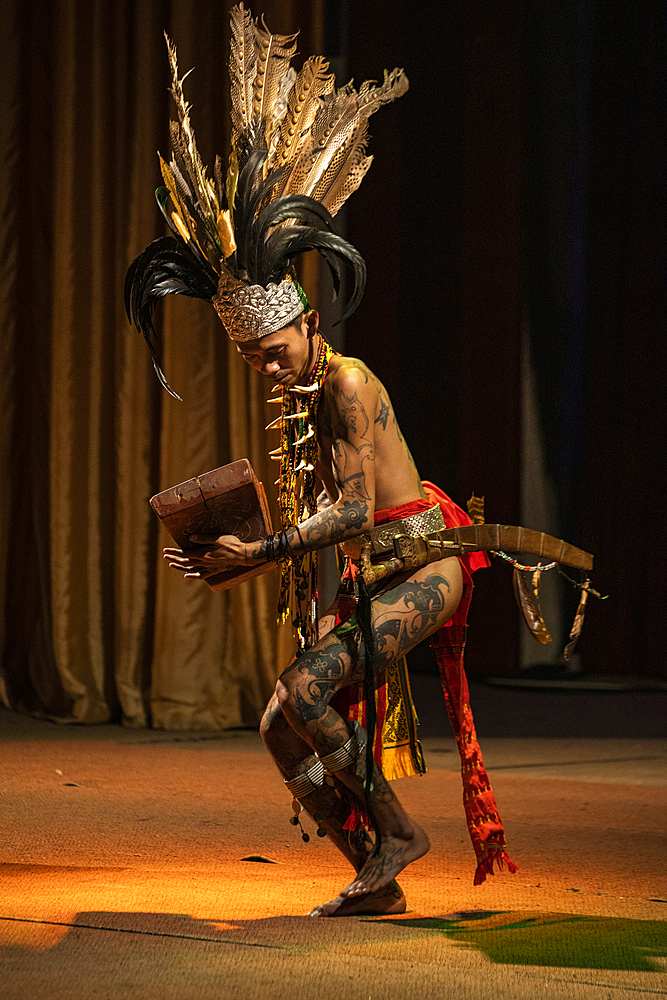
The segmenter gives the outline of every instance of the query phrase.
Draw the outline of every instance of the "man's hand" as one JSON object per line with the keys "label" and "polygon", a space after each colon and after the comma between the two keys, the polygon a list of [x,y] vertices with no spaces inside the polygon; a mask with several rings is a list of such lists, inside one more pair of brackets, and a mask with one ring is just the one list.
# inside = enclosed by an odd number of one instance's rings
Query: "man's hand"
{"label": "man's hand", "polygon": [[183,550],[176,548],[163,548],[163,556],[169,566],[182,571],[185,579],[202,579],[241,566],[254,565],[251,553],[253,545],[241,542],[235,535],[223,535],[219,536],[195,534],[189,537],[193,547]]}

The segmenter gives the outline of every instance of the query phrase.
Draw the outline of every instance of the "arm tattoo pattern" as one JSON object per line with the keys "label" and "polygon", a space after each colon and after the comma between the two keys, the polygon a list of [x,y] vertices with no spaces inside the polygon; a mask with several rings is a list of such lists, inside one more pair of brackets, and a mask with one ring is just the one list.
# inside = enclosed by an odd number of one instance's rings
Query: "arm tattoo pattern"
{"label": "arm tattoo pattern", "polygon": [[364,407],[358,398],[358,394],[346,395],[344,391],[340,389],[339,396],[339,410],[340,416],[346,428],[361,439],[365,439],[368,431],[369,424],[369,420]]}
{"label": "arm tattoo pattern", "polygon": [[364,467],[365,460],[374,460],[372,445],[355,448],[348,445],[340,439],[333,442],[332,453],[332,459],[335,481],[341,493],[341,497],[358,498],[365,501],[371,501],[366,487]]}
{"label": "arm tattoo pattern", "polygon": [[360,532],[366,524],[369,512],[369,506],[366,500],[361,499],[342,502],[337,506],[332,506],[314,515],[299,526],[282,532],[275,536],[270,536],[271,541],[264,539],[252,556],[255,561],[263,562],[272,557],[271,546],[281,551],[273,553],[273,558],[283,558],[291,553],[295,554],[320,548],[335,544]]}

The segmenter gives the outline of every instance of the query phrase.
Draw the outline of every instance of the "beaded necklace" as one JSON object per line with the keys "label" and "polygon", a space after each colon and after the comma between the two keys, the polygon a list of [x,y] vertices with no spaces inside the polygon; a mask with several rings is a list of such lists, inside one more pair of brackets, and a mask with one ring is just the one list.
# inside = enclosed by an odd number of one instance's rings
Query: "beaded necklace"
{"label": "beaded necklace", "polygon": [[[281,428],[281,445],[270,454],[273,459],[280,461],[279,493],[279,505],[283,530],[296,527],[317,512],[317,418],[322,389],[331,359],[336,353],[319,333],[317,360],[305,385],[282,389],[282,416],[268,426]],[[281,560],[281,581],[278,608],[278,619],[284,623],[291,614],[299,651],[306,649],[317,639],[317,551],[312,551],[293,556],[287,556]]]}

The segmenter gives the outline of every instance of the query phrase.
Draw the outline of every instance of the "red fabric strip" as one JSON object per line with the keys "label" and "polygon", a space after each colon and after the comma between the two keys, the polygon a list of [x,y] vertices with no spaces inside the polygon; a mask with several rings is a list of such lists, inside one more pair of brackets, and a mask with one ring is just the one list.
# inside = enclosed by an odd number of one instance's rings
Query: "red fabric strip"
{"label": "red fabric strip", "polygon": [[463,801],[469,833],[478,861],[474,879],[474,885],[482,884],[488,874],[493,874],[494,862],[502,871],[503,863],[513,873],[518,869],[505,852],[505,836],[478,742],[469,700],[469,690],[463,663],[467,618],[473,587],[471,582],[464,585],[463,597],[451,622],[436,633],[431,642],[439,668],[447,710],[457,743],[461,760],[461,772],[463,787]]}
{"label": "red fabric strip", "polygon": [[427,497],[418,499],[398,507],[381,510],[376,510],[374,516],[374,526],[376,526],[392,521],[407,517],[427,510],[433,507],[435,502],[432,498]]}

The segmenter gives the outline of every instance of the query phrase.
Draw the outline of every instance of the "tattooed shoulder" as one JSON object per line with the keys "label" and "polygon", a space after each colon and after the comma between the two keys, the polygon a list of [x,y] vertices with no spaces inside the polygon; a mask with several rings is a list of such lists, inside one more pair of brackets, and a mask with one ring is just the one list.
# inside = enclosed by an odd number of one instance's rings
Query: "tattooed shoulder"
{"label": "tattooed shoulder", "polygon": [[363,377],[365,384],[373,380],[378,381],[364,362],[359,359],[350,357],[343,357],[338,359],[337,372],[359,372]]}
{"label": "tattooed shoulder", "polygon": [[387,391],[378,377],[359,359],[346,357],[339,359],[330,381],[332,386],[342,387],[348,392],[353,388],[357,391],[371,390],[388,412],[392,409]]}
{"label": "tattooed shoulder", "polygon": [[339,409],[339,404],[344,398],[351,399],[357,392],[369,386],[374,392],[376,401],[367,414],[377,430],[386,431],[393,428],[401,445],[404,441],[388,393],[380,379],[360,360],[355,358],[344,357],[337,359],[336,367],[330,380],[329,391],[332,395],[334,408]]}
{"label": "tattooed shoulder", "polygon": [[388,420],[390,412],[389,402],[381,397],[380,406],[380,410],[373,423],[381,425],[383,430],[386,430]]}

